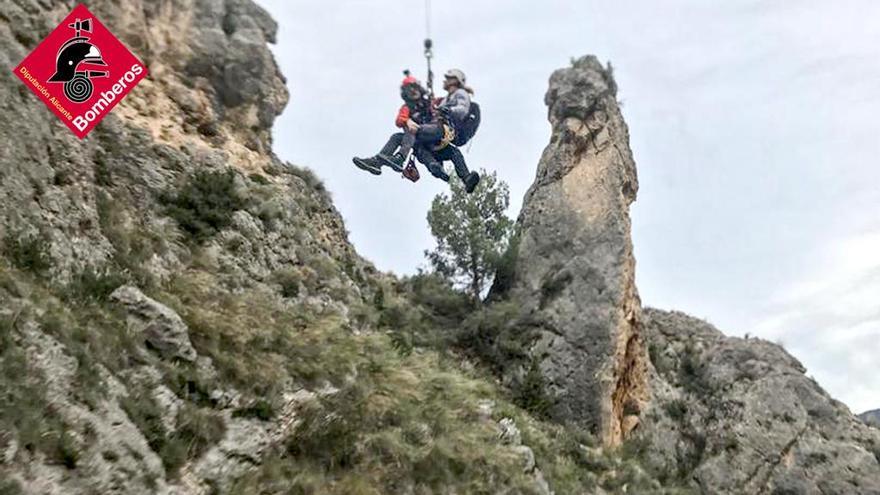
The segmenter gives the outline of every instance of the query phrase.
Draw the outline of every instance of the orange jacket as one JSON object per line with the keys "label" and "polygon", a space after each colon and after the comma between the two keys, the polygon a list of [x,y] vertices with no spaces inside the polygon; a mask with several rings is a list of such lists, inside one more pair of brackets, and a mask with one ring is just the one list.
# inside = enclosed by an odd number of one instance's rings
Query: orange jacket
{"label": "orange jacket", "polygon": [[431,107],[430,110],[424,111],[417,109],[415,114],[413,114],[413,110],[406,104],[402,105],[399,110],[395,122],[395,126],[405,129],[406,127],[406,122],[411,118],[415,120],[419,125],[431,122],[434,117],[436,104],[436,101],[429,105],[425,105]]}
{"label": "orange jacket", "polygon": [[400,128],[406,128],[406,123],[410,117],[410,111],[408,106],[404,103],[399,110],[395,121],[395,125]]}

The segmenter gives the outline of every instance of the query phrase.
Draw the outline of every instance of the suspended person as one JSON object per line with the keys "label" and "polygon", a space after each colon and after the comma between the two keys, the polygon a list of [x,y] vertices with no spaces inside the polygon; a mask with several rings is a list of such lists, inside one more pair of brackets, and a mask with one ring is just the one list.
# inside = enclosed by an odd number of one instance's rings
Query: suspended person
{"label": "suspended person", "polygon": [[[442,128],[438,125],[433,124],[435,120],[435,113],[427,90],[421,85],[417,79],[405,71],[405,76],[400,87],[401,96],[404,101],[398,112],[395,123],[403,132],[394,133],[376,156],[365,158],[353,158],[354,165],[366,171],[377,175],[381,174],[381,166],[386,165],[398,172],[402,172],[404,163],[411,150],[417,141],[430,146],[435,146],[439,144],[443,134]],[[443,167],[438,166],[441,172]]]}
{"label": "suspended person", "polygon": [[479,174],[469,171],[463,156],[455,145],[466,143],[473,135],[480,121],[479,106],[470,100],[471,89],[464,84],[465,77],[462,71],[454,69],[445,74],[444,88],[448,93],[446,97],[431,102],[426,90],[408,72],[401,85],[401,95],[405,102],[398,112],[395,124],[405,132],[393,134],[378,155],[368,158],[354,158],[353,162],[358,167],[376,175],[380,174],[382,164],[400,172],[411,149],[419,161],[424,164],[432,175],[448,183],[449,178],[442,166],[442,162],[448,160],[453,162],[457,175],[464,182],[467,192],[472,192],[479,181]]}
{"label": "suspended person", "polygon": [[436,177],[448,182],[449,177],[442,168],[442,161],[452,161],[457,175],[465,185],[466,192],[471,193],[480,181],[479,174],[468,170],[464,157],[458,147],[464,145],[473,137],[480,123],[480,107],[470,99],[474,89],[466,85],[466,76],[460,69],[451,69],[444,74],[443,89],[447,91],[447,95],[436,102],[437,114],[447,130],[436,146],[417,146],[414,150],[416,157]]}

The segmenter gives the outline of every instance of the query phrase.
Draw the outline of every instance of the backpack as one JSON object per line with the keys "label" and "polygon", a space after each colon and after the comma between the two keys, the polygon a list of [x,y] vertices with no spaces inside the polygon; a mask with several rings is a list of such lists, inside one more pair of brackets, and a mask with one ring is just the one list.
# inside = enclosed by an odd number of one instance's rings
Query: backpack
{"label": "backpack", "polygon": [[476,133],[480,124],[481,118],[481,113],[479,105],[475,102],[471,101],[469,111],[463,122],[456,126],[456,135],[452,143],[454,146],[461,146],[467,143]]}

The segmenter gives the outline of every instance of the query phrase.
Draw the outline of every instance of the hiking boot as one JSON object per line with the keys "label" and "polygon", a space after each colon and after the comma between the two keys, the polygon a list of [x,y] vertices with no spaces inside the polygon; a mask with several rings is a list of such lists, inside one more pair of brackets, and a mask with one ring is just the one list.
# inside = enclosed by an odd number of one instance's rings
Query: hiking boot
{"label": "hiking boot", "polygon": [[390,157],[384,154],[379,153],[376,157],[378,162],[391,168],[397,172],[402,172],[406,157],[399,153],[395,153]]}
{"label": "hiking boot", "polygon": [[478,173],[472,171],[466,176],[464,181],[465,187],[466,192],[470,194],[473,192],[480,180],[480,177]]}
{"label": "hiking boot", "polygon": [[381,175],[380,164],[376,161],[375,157],[367,158],[362,158],[354,157],[352,161],[357,167],[370,173],[376,175]]}

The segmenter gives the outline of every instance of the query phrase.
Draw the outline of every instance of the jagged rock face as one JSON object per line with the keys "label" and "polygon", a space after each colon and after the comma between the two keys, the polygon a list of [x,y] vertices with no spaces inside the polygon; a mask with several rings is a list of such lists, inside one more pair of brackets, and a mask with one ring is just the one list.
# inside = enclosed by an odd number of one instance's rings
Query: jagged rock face
{"label": "jagged rock face", "polygon": [[763,340],[726,337],[709,324],[681,313],[647,309],[642,327],[650,349],[652,402],[644,415],[644,423],[638,435],[655,471],[667,479],[682,479],[703,493],[723,494],[762,493],[786,494],[847,493],[880,494],[880,432],[862,423],[841,403],[833,399],[813,380],[804,375],[805,368],[780,346]]}
{"label": "jagged rock face", "polygon": [[[3,142],[17,145],[0,147],[0,204],[17,206],[0,211],[1,233],[24,231],[33,235],[39,226],[50,238],[56,276],[67,277],[75,264],[101,264],[110,259],[112,248],[100,233],[95,182],[102,182],[114,194],[127,193],[135,207],[155,210],[155,197],[179,178],[179,172],[224,167],[230,163],[246,173],[280,170],[281,165],[269,150],[271,123],[287,103],[287,90],[266,43],[274,39],[276,25],[264,11],[249,0],[213,1],[91,2],[88,7],[147,64],[151,74],[83,141],[76,140],[8,70],[1,73],[0,100],[5,118],[0,126]],[[72,4],[3,0],[0,9],[0,58],[7,67],[15,66],[72,8]],[[161,275],[170,274],[182,253],[170,242],[165,256],[150,261],[150,270]],[[129,224],[143,223],[157,231],[167,229],[164,220],[150,216],[135,219],[122,217],[118,221]],[[138,189],[112,190],[112,172],[136,180]],[[283,244],[270,259],[284,260]],[[128,197],[116,198],[128,205]]]}
{"label": "jagged rock face", "polygon": [[167,359],[179,359],[191,362],[196,360],[196,352],[191,343],[187,326],[178,314],[166,306],[143,294],[140,289],[130,286],[123,286],[118,288],[110,295],[110,299],[124,306],[128,312],[128,331],[133,331],[140,335],[154,349]]}
{"label": "jagged rock face", "polygon": [[[280,410],[276,423],[232,416],[234,409],[254,400],[222,381],[210,358],[197,352],[179,313],[143,293],[160,294],[162,285],[196,267],[224,278],[222,284],[208,277],[202,285],[232,290],[248,287],[277,298],[277,273],[297,266],[317,280],[316,265],[334,265],[333,274],[294,295],[279,301],[280,307],[318,307],[344,313],[346,302],[360,294],[355,278],[363,282],[374,269],[353,251],[341,218],[315,177],[279,161],[270,151],[271,123],[287,103],[287,90],[266,43],[274,40],[276,25],[262,9],[249,0],[159,0],[124,2],[94,1],[87,7],[147,65],[151,73],[81,142],[8,70],[0,71],[0,106],[5,117],[0,124],[0,314],[0,368],[8,352],[22,361],[21,376],[1,379],[40,398],[30,427],[47,430],[35,436],[56,435],[49,421],[63,424],[77,450],[68,452],[71,469],[25,440],[26,425],[14,417],[0,423],[0,493],[11,479],[27,494],[110,493],[208,493],[209,485],[224,492],[233,478],[250,468],[266,448],[283,440],[293,424],[293,407],[308,394],[290,379],[277,384]],[[169,371],[185,369],[211,385],[204,398],[211,406],[186,404],[199,417],[220,418],[225,426],[215,446],[172,476],[156,445],[148,445],[150,432],[136,420],[139,404],[157,404],[149,419],[171,433],[180,426],[177,416],[185,401],[170,389]],[[195,243],[169,214],[166,196],[178,192],[200,172],[229,172],[234,181],[226,192],[243,200],[211,237]],[[70,2],[0,0],[0,61],[12,68],[75,6]],[[34,278],[10,259],[9,242],[29,238],[45,255],[48,269]],[[136,344],[113,370],[97,357],[104,351],[91,341],[105,337],[111,342],[132,337]],[[85,283],[92,292],[115,281],[108,273],[125,277],[107,288],[104,309],[96,310],[92,299],[77,300]],[[112,326],[100,327],[101,318],[77,320],[83,311],[123,315]],[[73,327],[82,343],[69,337]],[[0,416],[7,414],[6,395]],[[139,285],[115,290],[122,283]]]}
{"label": "jagged rock face", "polygon": [[585,57],[552,75],[546,97],[553,134],[539,165],[536,180],[527,193],[518,222],[520,242],[508,295],[521,303],[532,324],[539,329],[539,336],[529,353],[539,360],[539,367],[555,397],[552,415],[557,419],[584,423],[607,444],[615,445],[638,424],[638,414],[647,396],[644,349],[640,337],[640,303],[634,280],[635,263],[630,235],[629,205],[635,200],[638,185],[635,165],[629,147],[628,131],[616,102],[616,87],[610,72],[593,57]]}

